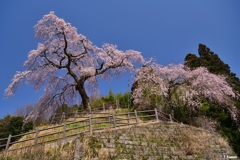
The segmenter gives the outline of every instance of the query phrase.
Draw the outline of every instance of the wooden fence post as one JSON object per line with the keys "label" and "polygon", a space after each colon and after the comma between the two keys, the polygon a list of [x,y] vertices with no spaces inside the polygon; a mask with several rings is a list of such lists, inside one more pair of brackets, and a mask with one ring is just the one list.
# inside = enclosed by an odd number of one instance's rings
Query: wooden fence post
{"label": "wooden fence post", "polygon": [[56,113],[55,111],[54,115],[51,120],[51,126],[53,123],[54,118],[55,120]]}
{"label": "wooden fence post", "polygon": [[60,123],[64,122],[63,121],[63,117],[65,120],[65,112],[62,112],[62,117],[61,115]]}
{"label": "wooden fence post", "polygon": [[92,113],[92,109],[91,108],[90,103],[88,103],[88,106],[90,114]]}
{"label": "wooden fence post", "polygon": [[169,116],[171,123],[172,121],[172,117],[170,113]]}
{"label": "wooden fence post", "polygon": [[105,104],[103,102],[103,111],[105,111]]}
{"label": "wooden fence post", "polygon": [[92,115],[90,113],[89,118],[89,130],[91,136],[92,134]]}
{"label": "wooden fence post", "polygon": [[116,109],[120,108],[119,107],[119,103],[117,98],[116,100]]}
{"label": "wooden fence post", "polygon": [[128,122],[128,125],[130,125],[130,114],[128,113],[127,117],[128,115],[128,120],[127,118]]}
{"label": "wooden fence post", "polygon": [[115,114],[114,113],[112,114],[113,118],[113,123],[115,129],[116,127]]}
{"label": "wooden fence post", "polygon": [[12,135],[10,134],[8,138],[5,150],[6,152],[8,150],[11,140]]}
{"label": "wooden fence post", "polygon": [[157,109],[155,107],[155,112],[156,120],[158,121],[159,120],[158,115]]}
{"label": "wooden fence post", "polygon": [[63,128],[63,132],[62,139],[65,139],[66,135],[66,123],[64,123]]}
{"label": "wooden fence post", "polygon": [[137,112],[138,111],[134,110],[135,114],[136,122],[138,125],[138,117]]}
{"label": "wooden fence post", "polygon": [[35,136],[34,145],[36,147],[38,143],[38,136],[39,132],[38,128],[36,128],[36,132]]}

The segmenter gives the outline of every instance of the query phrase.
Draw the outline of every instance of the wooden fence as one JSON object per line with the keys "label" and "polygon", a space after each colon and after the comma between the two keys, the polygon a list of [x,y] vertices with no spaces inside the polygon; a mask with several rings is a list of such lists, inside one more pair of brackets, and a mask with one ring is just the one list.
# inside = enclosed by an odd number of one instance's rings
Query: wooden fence
{"label": "wooden fence", "polygon": [[[108,112],[102,112],[96,113],[92,112],[86,116],[80,116],[76,115],[73,117],[68,119],[64,123],[50,127],[40,129],[36,128],[35,131],[17,135],[10,135],[6,138],[0,139],[0,143],[2,141],[6,143],[0,146],[2,148],[6,148],[0,153],[19,150],[30,147],[36,147],[37,145],[49,143],[56,141],[63,141],[67,138],[76,136],[82,134],[89,134],[91,135],[94,131],[107,129],[120,127],[125,126],[133,125],[146,122],[155,121],[159,120],[160,117],[162,121],[163,120],[171,120],[171,116],[161,112],[157,111],[157,109],[153,110],[138,111],[136,109],[134,112],[122,113],[117,114]],[[14,138],[18,138],[19,140],[14,142],[10,142]]]}
{"label": "wooden fence", "polygon": [[[82,116],[89,113],[89,112],[85,111],[80,111],[76,110],[76,111],[71,110],[69,111],[58,113],[54,113],[53,115],[50,119],[50,125],[55,124],[60,124],[66,121],[66,119],[71,118],[79,118],[77,117]],[[102,105],[95,106],[92,110],[90,106],[90,112],[92,112],[97,113],[108,110],[116,109],[120,108],[119,100],[114,100],[116,101],[113,101],[101,104]]]}

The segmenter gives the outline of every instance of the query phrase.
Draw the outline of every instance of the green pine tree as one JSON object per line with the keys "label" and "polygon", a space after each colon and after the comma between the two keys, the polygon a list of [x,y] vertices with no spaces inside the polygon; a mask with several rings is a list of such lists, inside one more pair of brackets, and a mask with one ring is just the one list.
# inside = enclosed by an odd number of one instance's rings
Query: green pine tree
{"label": "green pine tree", "polygon": [[236,74],[231,72],[229,65],[224,63],[219,57],[218,54],[215,53],[210,50],[207,46],[203,44],[199,44],[198,52],[199,56],[198,58],[195,54],[190,54],[192,53],[187,54],[184,61],[184,65],[190,68],[191,69],[195,69],[198,67],[206,67],[211,73],[223,75],[227,77],[227,80],[230,86],[232,86],[234,90],[240,93],[240,81]]}

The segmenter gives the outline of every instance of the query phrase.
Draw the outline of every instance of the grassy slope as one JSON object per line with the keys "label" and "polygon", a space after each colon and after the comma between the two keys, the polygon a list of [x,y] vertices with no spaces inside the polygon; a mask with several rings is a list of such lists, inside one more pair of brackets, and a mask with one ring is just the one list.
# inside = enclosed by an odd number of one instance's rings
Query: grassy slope
{"label": "grassy slope", "polygon": [[[180,152],[175,152],[170,155],[167,155],[167,157],[172,156],[178,157],[178,158],[190,155],[190,157],[195,157],[195,155],[199,155],[204,156],[210,148],[214,151],[214,147],[222,148],[226,148],[230,154],[234,154],[228,144],[224,139],[220,137],[215,134],[212,134],[201,129],[184,125],[180,125],[172,122],[169,126],[166,122],[166,124],[162,124],[157,127],[150,127],[155,125],[153,124],[146,124],[141,127],[130,127],[133,129],[129,129],[129,127],[123,127],[122,129],[118,129],[119,133],[123,133],[124,135],[129,134],[133,142],[140,139],[141,145],[144,141],[149,146],[144,148],[151,148],[151,152],[157,147],[167,147],[171,150],[177,150]],[[40,145],[36,148],[30,148],[18,151],[19,152],[10,152],[7,159],[57,159],[73,159],[75,145],[75,141],[70,142],[62,144],[62,142],[60,141],[52,144],[46,145]],[[129,153],[119,152],[117,156],[115,151],[115,155],[111,155],[111,151],[108,151],[107,157],[104,158],[106,148],[103,154],[104,149],[100,149],[96,147],[96,149],[90,147],[91,145],[91,137],[84,138],[80,140],[85,144],[84,150],[85,154],[85,158],[87,157],[99,159],[109,159],[109,156],[119,158],[125,158],[123,157],[117,157],[120,155],[126,155],[126,159],[139,159],[138,154],[132,152],[129,156]],[[93,137],[96,137],[101,146],[105,146],[104,141],[101,137],[101,135],[110,135],[113,130],[109,130],[100,134],[93,135]],[[40,132],[40,135],[48,134],[51,133],[51,130],[47,131]],[[140,155],[140,159],[150,155],[150,150],[148,155],[148,153]],[[117,110],[118,113],[126,112],[126,110]],[[155,151],[153,152],[157,155],[152,155],[150,156],[156,156],[160,154]],[[27,136],[20,138],[22,139],[29,138],[30,135]],[[49,126],[43,126],[40,128],[45,128]],[[135,158],[130,156],[135,154]],[[67,127],[76,127],[71,125]],[[119,148],[124,148],[124,145]],[[56,131],[54,128],[53,130],[55,133]],[[17,147],[13,145],[12,148]],[[54,138],[53,136],[48,138]],[[210,141],[212,143],[206,143]],[[131,149],[125,149],[129,151]],[[116,133],[114,131],[114,136]]]}

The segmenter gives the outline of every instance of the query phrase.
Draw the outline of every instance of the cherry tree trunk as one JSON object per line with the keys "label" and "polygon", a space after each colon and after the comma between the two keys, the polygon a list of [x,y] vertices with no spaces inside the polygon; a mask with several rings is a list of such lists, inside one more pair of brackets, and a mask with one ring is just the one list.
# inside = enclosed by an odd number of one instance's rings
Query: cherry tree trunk
{"label": "cherry tree trunk", "polygon": [[77,90],[78,90],[80,95],[82,99],[83,106],[85,110],[89,110],[89,98],[84,87],[84,83],[79,85],[78,86]]}

